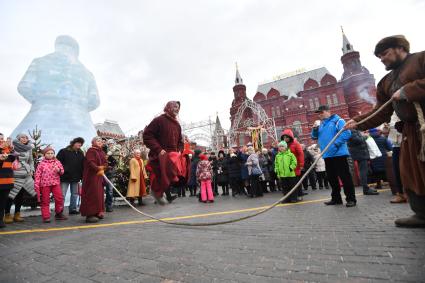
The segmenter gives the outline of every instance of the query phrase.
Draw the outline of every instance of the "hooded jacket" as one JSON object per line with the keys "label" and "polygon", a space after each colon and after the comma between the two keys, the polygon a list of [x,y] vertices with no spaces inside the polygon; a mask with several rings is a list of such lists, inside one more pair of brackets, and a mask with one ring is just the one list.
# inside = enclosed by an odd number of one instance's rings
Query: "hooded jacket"
{"label": "hooded jacket", "polygon": [[276,156],[275,161],[275,172],[277,176],[277,177],[281,178],[290,177],[296,177],[295,169],[297,168],[297,161],[295,155],[288,149],[283,152],[279,152]]}
{"label": "hooded jacket", "polygon": [[296,176],[300,176],[301,174],[301,170],[304,166],[304,153],[302,147],[300,143],[294,139],[294,135],[291,129],[286,129],[282,132],[281,139],[282,140],[283,140],[283,136],[287,136],[291,138],[291,141],[287,143],[290,150],[295,156],[296,157],[297,165],[295,170]]}
{"label": "hooded jacket", "polygon": [[[329,118],[322,120],[320,126],[315,129],[313,128],[311,135],[312,139],[317,140],[321,150],[322,151],[339,131],[344,127],[346,123],[341,117],[336,114],[332,114]],[[324,159],[334,157],[345,156],[349,156],[349,150],[348,152],[347,142],[351,136],[351,130],[345,130],[335,141],[324,154],[323,157]]]}

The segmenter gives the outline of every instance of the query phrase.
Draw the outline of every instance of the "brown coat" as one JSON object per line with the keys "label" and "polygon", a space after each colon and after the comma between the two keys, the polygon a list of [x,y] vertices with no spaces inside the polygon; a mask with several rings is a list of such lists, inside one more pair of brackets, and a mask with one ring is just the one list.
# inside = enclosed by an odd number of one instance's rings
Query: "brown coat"
{"label": "brown coat", "polygon": [[404,122],[403,127],[403,140],[401,145],[400,160],[400,165],[401,177],[404,188],[414,192],[418,195],[425,196],[425,163],[418,160],[418,156],[421,145],[420,135],[418,129],[418,121],[416,111],[412,102],[420,102],[425,113],[425,51],[409,55],[401,66],[397,70],[393,70],[388,74],[378,83],[377,90],[377,103],[372,111],[354,118],[355,121],[359,121],[373,113],[382,105],[389,100],[395,91],[401,87],[408,101],[395,102],[389,105],[372,119],[358,126],[359,130],[364,130],[376,127],[385,122],[390,122],[391,116],[395,109],[400,119]]}
{"label": "brown coat", "polygon": [[140,168],[139,163],[136,158],[132,158],[130,161],[129,165],[130,169],[130,176],[129,180],[127,193],[127,197],[141,197],[146,196],[146,188],[144,180],[148,178],[144,165],[143,160],[141,160],[140,165],[141,163],[141,167]]}
{"label": "brown coat", "polygon": [[100,166],[107,166],[106,156],[102,149],[96,147],[92,147],[87,150],[84,162],[82,191],[80,212],[82,216],[95,216],[104,211],[104,199],[103,176],[96,174],[101,170]]}

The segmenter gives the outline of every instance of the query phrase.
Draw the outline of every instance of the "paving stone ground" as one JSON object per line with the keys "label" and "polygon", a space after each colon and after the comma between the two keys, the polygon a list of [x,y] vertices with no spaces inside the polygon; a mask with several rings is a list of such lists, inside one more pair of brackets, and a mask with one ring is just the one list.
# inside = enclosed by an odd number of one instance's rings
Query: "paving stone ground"
{"label": "paving stone ground", "polygon": [[[0,235],[0,282],[303,282],[425,282],[425,229],[406,229],[396,228],[393,222],[395,218],[409,216],[410,210],[407,204],[390,205],[391,192],[386,191],[377,196],[358,196],[358,206],[351,208],[343,206],[325,207],[321,201],[295,205],[277,207],[267,213],[246,221],[228,225],[194,228],[177,227],[158,223],[131,224],[89,229],[79,229],[9,235]],[[202,204],[189,197],[177,199],[175,203],[162,207],[153,204],[151,200],[147,200],[148,204],[143,210],[156,216],[167,217],[259,207],[271,203],[280,197],[280,193],[271,193],[262,198],[253,199],[225,197],[217,197],[215,204]],[[68,221],[48,224],[41,223],[41,217],[27,217],[25,223],[11,225],[0,232],[25,229],[64,227],[86,225],[81,216],[72,216]],[[117,207],[113,213],[108,213],[101,224],[145,219],[126,207]],[[181,221],[210,221],[234,218],[246,214],[237,213]],[[320,200],[328,197],[329,191],[312,191],[304,200]]]}

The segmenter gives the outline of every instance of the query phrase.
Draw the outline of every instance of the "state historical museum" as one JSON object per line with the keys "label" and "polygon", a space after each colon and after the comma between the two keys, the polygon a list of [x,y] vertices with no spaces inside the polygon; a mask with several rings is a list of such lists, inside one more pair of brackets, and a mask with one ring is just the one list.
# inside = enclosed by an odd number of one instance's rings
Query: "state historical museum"
{"label": "state historical museum", "polygon": [[[375,94],[376,90],[374,76],[361,64],[359,52],[355,51],[343,32],[343,44],[341,61],[344,71],[339,81],[324,67],[308,71],[298,72],[280,78],[276,80],[259,85],[253,101],[261,105],[269,117],[274,120],[278,140],[284,128],[292,128],[295,135],[301,143],[312,144],[310,136],[312,124],[318,119],[318,115],[313,112],[322,104],[329,104],[332,113],[336,113],[344,119],[348,119],[371,110],[375,101]],[[232,127],[240,105],[247,99],[245,85],[237,69],[234,89],[234,97],[230,111]],[[235,142],[238,146],[246,144],[250,139],[249,135],[238,134]],[[252,119],[254,114],[248,109],[243,113],[242,120]],[[273,141],[264,134],[263,139],[263,144],[269,147]],[[238,126],[238,130],[242,130],[243,126]]]}

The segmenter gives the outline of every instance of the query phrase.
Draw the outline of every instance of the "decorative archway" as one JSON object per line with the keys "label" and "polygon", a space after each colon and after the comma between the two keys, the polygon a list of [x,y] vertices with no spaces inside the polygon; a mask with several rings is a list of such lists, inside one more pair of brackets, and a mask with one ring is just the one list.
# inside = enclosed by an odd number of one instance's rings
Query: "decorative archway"
{"label": "decorative archway", "polygon": [[[263,108],[257,103],[248,99],[246,99],[239,107],[234,120],[231,128],[229,132],[229,139],[230,145],[234,145],[238,144],[236,139],[238,134],[247,134],[247,127],[260,127],[266,132],[267,136],[271,138],[275,141],[277,141],[277,137],[274,120],[271,118],[269,118]],[[253,112],[253,117],[248,119],[242,120],[243,114],[248,108]]]}

